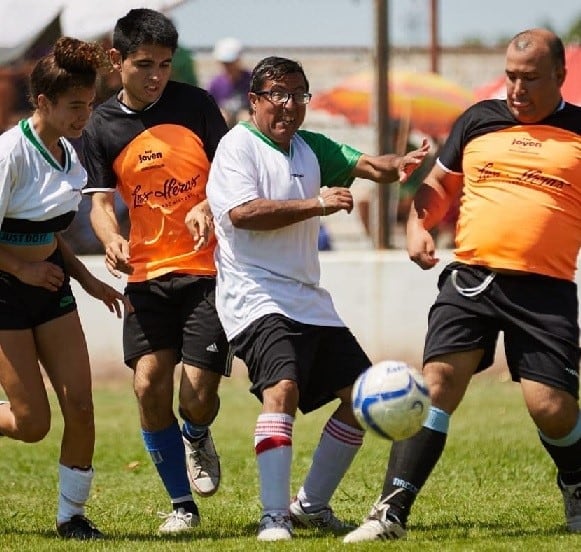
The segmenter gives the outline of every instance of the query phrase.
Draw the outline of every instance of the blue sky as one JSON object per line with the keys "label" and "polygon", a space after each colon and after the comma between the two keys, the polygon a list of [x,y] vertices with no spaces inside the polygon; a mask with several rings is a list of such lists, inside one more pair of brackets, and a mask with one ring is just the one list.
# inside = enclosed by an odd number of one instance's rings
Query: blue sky
{"label": "blue sky", "polygon": [[[372,46],[374,39],[373,0],[186,0],[184,4],[174,9],[171,13],[180,33],[182,43],[191,48],[211,47],[218,38],[225,36],[236,36],[249,46]],[[439,32],[441,44],[448,46],[459,44],[465,37],[479,37],[486,43],[492,43],[500,38],[509,37],[526,28],[549,24],[559,33],[565,32],[581,14],[581,0],[439,0]],[[398,46],[429,45],[429,0],[389,0],[389,30],[391,43]]]}

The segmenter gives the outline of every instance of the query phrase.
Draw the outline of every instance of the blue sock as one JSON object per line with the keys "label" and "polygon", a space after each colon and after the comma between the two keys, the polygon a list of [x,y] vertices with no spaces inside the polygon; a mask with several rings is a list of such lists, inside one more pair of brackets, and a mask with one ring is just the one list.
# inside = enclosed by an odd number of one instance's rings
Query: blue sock
{"label": "blue sock", "polygon": [[429,410],[428,416],[426,420],[423,425],[425,427],[444,434],[447,434],[448,432],[450,420],[450,415],[438,408],[431,406]]}
{"label": "blue sock", "polygon": [[194,424],[188,420],[184,419],[182,430],[183,435],[190,441],[196,441],[203,437],[207,434],[208,429],[208,425],[202,425]]}
{"label": "blue sock", "polygon": [[166,429],[154,432],[142,430],[142,435],[145,446],[150,455],[164,485],[173,502],[192,496],[186,469],[185,452],[179,425],[176,421]]}

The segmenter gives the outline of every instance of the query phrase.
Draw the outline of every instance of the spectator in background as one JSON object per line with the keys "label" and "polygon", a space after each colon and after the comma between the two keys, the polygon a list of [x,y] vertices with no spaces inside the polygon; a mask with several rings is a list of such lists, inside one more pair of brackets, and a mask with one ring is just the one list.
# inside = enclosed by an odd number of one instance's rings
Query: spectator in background
{"label": "spectator in background", "polygon": [[214,57],[222,66],[222,71],[211,80],[208,87],[208,91],[214,98],[220,108],[229,127],[233,126],[239,120],[248,118],[249,110],[248,91],[249,93],[251,73],[244,66],[241,59],[243,47],[239,40],[231,37],[220,39],[215,45],[213,53]]}
{"label": "spectator in background", "polygon": [[172,59],[172,66],[171,79],[179,82],[183,82],[197,87],[199,84],[197,73],[195,69],[195,61],[190,50],[182,46],[178,45]]}

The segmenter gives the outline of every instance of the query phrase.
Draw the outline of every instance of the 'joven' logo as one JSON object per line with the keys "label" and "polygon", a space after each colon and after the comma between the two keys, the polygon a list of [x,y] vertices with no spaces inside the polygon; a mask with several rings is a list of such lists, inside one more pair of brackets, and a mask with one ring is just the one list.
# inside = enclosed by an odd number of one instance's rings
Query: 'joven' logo
{"label": "'joven' logo", "polygon": [[150,150],[145,150],[143,154],[138,154],[138,158],[140,163],[145,163],[149,161],[161,159],[163,159],[163,154],[160,152],[154,152]]}
{"label": "'joven' logo", "polygon": [[532,139],[528,137],[523,137],[519,138],[514,138],[511,145],[514,145],[523,147],[542,148],[542,143],[538,141]]}

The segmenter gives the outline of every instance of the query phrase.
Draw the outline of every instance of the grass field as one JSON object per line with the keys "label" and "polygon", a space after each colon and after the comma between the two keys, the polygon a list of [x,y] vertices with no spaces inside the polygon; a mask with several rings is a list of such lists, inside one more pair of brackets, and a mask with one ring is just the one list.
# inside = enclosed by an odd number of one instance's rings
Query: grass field
{"label": "grass field", "polygon": [[[1,499],[0,504],[0,550],[22,551],[61,550],[177,550],[230,551],[259,549],[254,533],[260,513],[252,432],[260,405],[248,392],[246,378],[238,377],[225,381],[222,388],[222,411],[213,429],[223,468],[222,488],[214,497],[198,500],[203,524],[186,538],[157,537],[158,511],[167,511],[169,502],[141,442],[130,381],[95,385],[97,440],[95,461],[96,477],[87,513],[109,537],[105,541],[93,543],[62,541],[55,536],[54,523],[61,421],[56,408],[50,435],[42,442],[31,446],[0,438]],[[261,544],[260,549],[307,551],[351,549],[359,550],[486,551],[547,551],[580,549],[581,537],[565,532],[562,500],[555,484],[555,469],[539,443],[533,426],[523,407],[518,386],[491,378],[476,378],[461,408],[453,417],[446,451],[416,504],[408,525],[409,535],[406,541],[343,545],[338,538],[298,529],[292,542]],[[333,507],[339,516],[357,523],[365,516],[381,489],[389,443],[369,436],[333,500]],[[332,406],[306,417],[298,416],[294,434],[293,493],[306,474],[319,434]]]}

